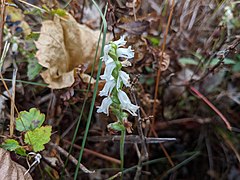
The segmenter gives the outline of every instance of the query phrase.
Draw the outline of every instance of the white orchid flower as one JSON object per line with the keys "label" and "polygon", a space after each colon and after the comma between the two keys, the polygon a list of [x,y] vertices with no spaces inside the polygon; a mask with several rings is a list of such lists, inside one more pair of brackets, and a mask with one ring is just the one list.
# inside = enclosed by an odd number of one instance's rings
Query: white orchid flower
{"label": "white orchid flower", "polygon": [[104,48],[104,54],[102,58],[102,61],[106,61],[105,62],[109,59],[109,55],[108,54],[111,49],[111,45],[109,44],[110,45],[105,45]]}
{"label": "white orchid flower", "polygon": [[99,95],[102,96],[109,96],[111,93],[116,84],[115,80],[113,79],[111,80],[106,81],[106,82],[103,89],[100,91]]}
{"label": "white orchid flower", "polygon": [[106,63],[106,68],[105,66],[104,74],[100,76],[101,79],[106,80],[110,80],[114,79],[112,75],[112,72],[116,66],[116,64],[113,59],[109,57],[109,58]]}
{"label": "white orchid flower", "polygon": [[96,107],[98,108],[97,113],[104,113],[108,115],[109,115],[109,107],[112,103],[112,101],[110,97],[109,96],[105,98],[102,100],[102,102],[101,106]]}
{"label": "white orchid flower", "polygon": [[112,42],[116,45],[118,46],[116,47],[120,47],[125,45],[127,41],[123,40],[125,39],[125,36],[121,36],[119,40]]}
{"label": "white orchid flower", "polygon": [[139,107],[140,106],[137,106],[131,103],[131,102],[127,95],[124,91],[120,90],[119,89],[118,96],[119,100],[121,104],[121,108],[127,111],[133,115],[133,116],[137,116],[136,112]]}
{"label": "white orchid flower", "polygon": [[119,71],[119,75],[117,81],[117,86],[116,86],[118,91],[119,87],[120,89],[120,84],[122,80],[123,84],[127,87],[130,87],[130,77],[128,73],[127,75],[127,73],[123,71]]}
{"label": "white orchid flower", "polygon": [[127,47],[129,48],[119,48],[117,49],[117,53],[118,57],[121,57],[129,59],[134,57],[134,50],[131,49],[131,46]]}

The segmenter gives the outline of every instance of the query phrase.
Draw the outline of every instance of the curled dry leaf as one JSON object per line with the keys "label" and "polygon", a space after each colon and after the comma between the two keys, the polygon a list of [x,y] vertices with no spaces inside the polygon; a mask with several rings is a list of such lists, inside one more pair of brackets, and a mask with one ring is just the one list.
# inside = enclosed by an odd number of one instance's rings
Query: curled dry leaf
{"label": "curled dry leaf", "polygon": [[[91,65],[93,63],[98,40],[100,33],[99,29],[96,31],[92,30],[86,26],[78,24],[74,18],[69,14],[65,15],[67,16],[61,17],[55,15],[54,20],[48,20],[43,22],[39,38],[36,44],[38,50],[36,54],[38,61],[43,67],[48,68],[41,75],[46,83],[50,85],[48,86],[53,89],[59,89],[71,86],[74,82],[74,74],[75,68],[81,64],[87,65]],[[100,45],[98,53],[98,58],[100,55],[100,51],[101,47]]]}
{"label": "curled dry leaf", "polygon": [[[160,57],[159,62],[161,59],[162,58],[162,62],[159,63],[161,63],[160,66],[161,71],[163,71],[167,70],[168,66],[169,68],[170,61],[170,57],[167,53],[163,52],[165,53],[160,52],[159,55]],[[161,57],[162,55],[163,57]]]}
{"label": "curled dry leaf", "polygon": [[158,48],[154,48],[150,47],[151,48],[148,48],[150,53],[153,55],[155,63],[154,61],[154,66],[155,64],[156,68],[160,68],[161,71],[166,71],[168,69],[170,62],[170,57],[167,53],[163,52]]}
{"label": "curled dry leaf", "polygon": [[24,177],[24,174],[27,170],[22,166],[15,162],[11,160],[10,153],[7,151],[1,148],[0,149],[0,167],[1,177],[0,179],[5,179],[3,180],[7,179],[16,180],[32,180],[32,178],[30,174],[28,172]]}

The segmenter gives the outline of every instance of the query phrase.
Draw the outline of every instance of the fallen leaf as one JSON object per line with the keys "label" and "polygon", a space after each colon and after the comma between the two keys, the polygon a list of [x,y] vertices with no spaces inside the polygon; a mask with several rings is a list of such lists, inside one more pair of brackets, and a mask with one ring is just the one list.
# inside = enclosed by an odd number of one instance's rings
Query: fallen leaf
{"label": "fallen leaf", "polygon": [[164,56],[162,58],[162,62],[161,62],[160,67],[161,71],[164,71],[168,69],[170,62],[170,56],[166,53],[165,52],[163,53],[161,52],[159,53],[160,59],[161,60],[161,56]]}
{"label": "fallen leaf", "polygon": [[[41,75],[45,82],[53,89],[59,89],[71,86],[74,82],[74,68],[82,64],[86,65],[87,64],[91,65],[94,61],[95,53],[100,32],[99,30],[96,31],[92,30],[86,26],[78,24],[74,18],[69,14],[65,15],[67,16],[61,17],[55,15],[53,20],[48,20],[43,22],[39,38],[36,44],[38,50],[36,54],[39,64],[48,69],[41,74]],[[100,55],[101,44],[98,53],[97,60]]]}
{"label": "fallen leaf", "polygon": [[125,22],[124,24],[120,25],[118,25],[118,27],[127,31],[128,33],[136,35],[140,35],[148,29],[150,24],[149,23],[148,21],[143,20],[139,20],[137,21]]}
{"label": "fallen leaf", "polygon": [[22,166],[15,162],[11,160],[10,153],[7,151],[1,148],[0,149],[0,167],[1,177],[0,179],[7,180],[7,179],[16,180],[32,180],[32,178],[30,174],[28,172],[24,177],[24,174],[27,170]]}

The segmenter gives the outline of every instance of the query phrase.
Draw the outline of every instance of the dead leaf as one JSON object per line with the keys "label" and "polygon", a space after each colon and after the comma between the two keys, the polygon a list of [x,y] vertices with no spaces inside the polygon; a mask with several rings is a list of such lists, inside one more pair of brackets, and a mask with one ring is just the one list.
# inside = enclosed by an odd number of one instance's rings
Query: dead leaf
{"label": "dead leaf", "polygon": [[28,172],[24,177],[24,174],[27,170],[22,166],[15,162],[11,160],[10,153],[7,151],[1,148],[0,149],[0,170],[1,174],[0,179],[5,180],[9,179],[14,180],[32,180],[32,178],[30,174]]}
{"label": "dead leaf", "polygon": [[[78,24],[73,17],[68,13],[64,18],[56,15],[53,20],[44,21],[41,30],[40,36],[36,44],[38,50],[36,54],[38,61],[43,67],[48,68],[41,75],[45,82],[53,89],[59,89],[71,86],[74,82],[74,68],[82,64],[87,65],[87,64],[91,65],[93,63],[99,35],[101,34],[99,30],[96,31],[92,30],[86,26]],[[100,45],[98,53],[98,57],[99,59],[101,46]]]}
{"label": "dead leaf", "polygon": [[137,21],[125,22],[124,24],[120,25],[118,25],[118,27],[127,31],[128,33],[136,35],[140,35],[148,29],[150,24],[149,23],[148,21],[143,20],[139,20]]}
{"label": "dead leaf", "polygon": [[160,68],[162,72],[163,71],[166,71],[168,69],[170,62],[170,57],[166,52],[162,52],[159,48],[155,48],[149,47],[149,50],[152,55],[153,55],[155,62],[154,61],[154,66],[156,66],[156,68]]}
{"label": "dead leaf", "polygon": [[163,71],[167,70],[168,66],[169,68],[170,61],[170,57],[167,53],[163,52],[165,53],[160,52],[159,54],[160,58],[161,61],[161,55],[162,57],[163,55],[162,60],[160,67],[161,71]]}

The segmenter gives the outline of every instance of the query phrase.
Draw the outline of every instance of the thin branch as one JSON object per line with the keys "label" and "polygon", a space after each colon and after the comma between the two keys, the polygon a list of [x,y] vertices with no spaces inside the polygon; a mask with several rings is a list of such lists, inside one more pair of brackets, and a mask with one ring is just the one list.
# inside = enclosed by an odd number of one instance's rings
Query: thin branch
{"label": "thin branch", "polygon": [[[90,136],[92,137],[88,137],[88,141],[95,142],[111,142],[120,141],[121,136]],[[144,141],[148,144],[157,143],[162,143],[167,142],[176,141],[176,138],[150,138],[144,137]],[[127,135],[125,138],[125,143],[129,143],[131,144],[138,143],[138,144],[142,143],[142,139],[137,135]],[[81,137],[80,139],[82,139]]]}
{"label": "thin branch", "polygon": [[[84,147],[84,152],[91,154],[103,159],[117,164],[121,164],[121,161],[115,158],[113,158],[111,157],[98,152],[85,148]],[[73,144],[73,148],[74,147],[79,150],[83,147],[80,146],[75,144]],[[66,143],[70,144],[72,143],[67,140],[63,139],[64,143]]]}
{"label": "thin branch", "polygon": [[[55,148],[56,148],[57,151],[62,154],[66,157],[69,157],[69,160],[75,165],[79,164],[78,163],[78,161],[71,155],[65,150],[59,146],[51,142],[49,144]],[[96,171],[91,171],[87,169],[84,165],[80,164],[80,168],[83,172],[88,173],[93,173]]]}
{"label": "thin branch", "polygon": [[1,0],[1,15],[0,30],[0,55],[2,55],[3,43],[3,35],[4,31],[3,33],[4,29],[5,19],[6,7],[5,0]]}
{"label": "thin branch", "polygon": [[202,94],[196,89],[192,86],[190,86],[190,90],[195,94],[206,103],[209,107],[215,111],[217,115],[221,118],[226,125],[229,130],[233,129],[232,128],[230,124],[226,118],[213,104]]}
{"label": "thin branch", "polygon": [[[166,30],[164,36],[164,40],[162,46],[161,54],[160,59],[160,63],[159,63],[161,66],[163,59],[163,55],[165,51],[167,37],[170,25],[172,18],[174,8],[175,4],[175,0],[172,0],[171,4],[172,4],[169,17],[168,20]],[[153,127],[153,126],[155,122],[156,107],[157,105],[158,93],[159,85],[161,73],[161,68],[158,68],[156,83],[155,88],[154,98],[153,113],[153,120],[151,124],[152,127]],[[150,135],[151,137],[152,130],[153,128],[151,128],[149,136]]]}

